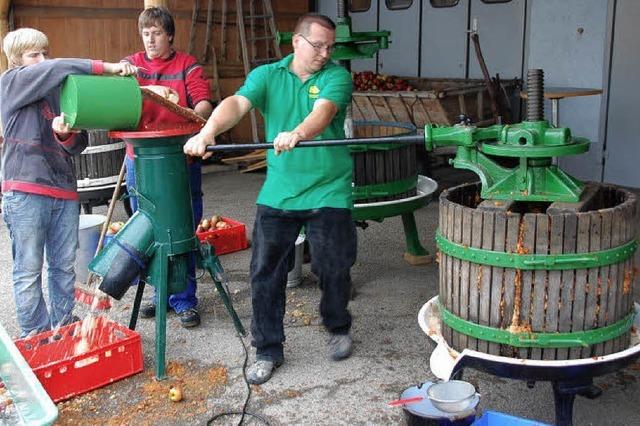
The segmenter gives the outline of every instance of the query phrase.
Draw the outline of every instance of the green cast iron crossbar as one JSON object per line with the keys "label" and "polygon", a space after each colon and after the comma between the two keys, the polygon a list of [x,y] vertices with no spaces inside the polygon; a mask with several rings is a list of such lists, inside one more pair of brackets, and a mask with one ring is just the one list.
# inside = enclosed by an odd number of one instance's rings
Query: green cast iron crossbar
{"label": "green cast iron crossbar", "polygon": [[455,331],[481,340],[523,348],[559,348],[586,347],[613,339],[622,335],[628,331],[633,324],[635,313],[631,313],[615,323],[604,327],[583,331],[548,333],[550,332],[529,332],[513,333],[507,330],[478,324],[465,320],[448,311],[439,301],[438,306],[444,323]]}
{"label": "green cast iron crossbar", "polygon": [[633,256],[638,244],[638,240],[632,240],[620,246],[595,252],[556,254],[520,254],[495,251],[472,247],[450,241],[437,230],[435,238],[439,249],[443,253],[462,260],[480,264],[526,270],[557,270],[584,269],[620,263]]}
{"label": "green cast iron crossbar", "polygon": [[366,199],[376,197],[380,197],[398,194],[408,191],[416,187],[417,181],[417,175],[406,179],[383,183],[358,186],[353,186],[352,193],[355,200]]}

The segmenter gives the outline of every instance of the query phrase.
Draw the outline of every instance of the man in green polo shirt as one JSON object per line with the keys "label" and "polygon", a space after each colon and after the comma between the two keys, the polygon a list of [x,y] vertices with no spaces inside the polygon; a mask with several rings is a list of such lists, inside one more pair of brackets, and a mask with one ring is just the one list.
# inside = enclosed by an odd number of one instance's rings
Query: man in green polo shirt
{"label": "man in green polo shirt", "polygon": [[347,147],[294,148],[300,140],[321,139],[340,139],[345,137],[343,128],[346,108],[351,99],[352,83],[350,74],[343,68],[329,61],[335,41],[335,24],[324,15],[308,14],[298,20],[292,42],[294,53],[276,63],[261,66],[253,70],[235,95],[227,98],[216,108],[201,132],[190,139],[183,148],[186,154],[207,157],[206,146],[215,143],[215,137],[234,126],[254,107],[264,116],[266,138],[275,145],[267,154],[267,176],[257,200],[257,211],[253,234],[253,254],[251,262],[252,316],[252,345],[256,347],[256,361],[247,371],[247,379],[254,384],[265,383],[284,360],[283,343],[285,339],[283,323],[287,274],[296,239],[303,226],[310,245],[314,272],[319,276],[322,293],[320,310],[325,328],[330,332],[329,356],[336,361],[349,357],[352,351],[352,340],[350,336],[351,316],[347,308],[351,288],[350,269],[356,258],[356,233],[351,214],[352,161]]}

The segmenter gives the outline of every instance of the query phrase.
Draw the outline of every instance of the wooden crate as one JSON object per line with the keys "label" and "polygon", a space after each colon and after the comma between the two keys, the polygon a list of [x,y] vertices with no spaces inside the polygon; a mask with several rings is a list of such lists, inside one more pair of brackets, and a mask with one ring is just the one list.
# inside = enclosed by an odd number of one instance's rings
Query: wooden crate
{"label": "wooden crate", "polygon": [[[495,124],[491,114],[491,106],[488,92],[483,80],[465,79],[404,78],[409,84],[418,90],[412,91],[380,91],[354,92],[352,99],[352,112],[354,120],[377,121],[411,123],[420,129],[429,123],[444,125],[452,125],[457,123],[459,114],[464,114],[471,118],[473,123],[480,126]],[[501,81],[503,91],[509,100],[522,83],[519,79]]]}

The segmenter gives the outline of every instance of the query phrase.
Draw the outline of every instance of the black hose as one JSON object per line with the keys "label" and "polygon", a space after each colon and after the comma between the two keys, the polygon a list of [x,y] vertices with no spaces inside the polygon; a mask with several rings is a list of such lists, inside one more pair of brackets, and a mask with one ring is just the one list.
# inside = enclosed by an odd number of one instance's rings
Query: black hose
{"label": "black hose", "polygon": [[[244,353],[244,357],[242,369],[244,382],[247,388],[247,394],[241,411],[226,411],[217,414],[208,419],[206,424],[209,425],[221,418],[231,416],[241,415],[238,426],[242,425],[246,416],[252,417],[260,421],[267,426],[271,426],[267,418],[259,414],[247,411],[247,407],[251,397],[251,387],[246,376],[246,369],[248,362],[249,355],[245,344],[243,338],[240,334],[236,334],[242,346]],[[227,294],[231,294],[226,283],[222,283],[225,287]],[[229,302],[233,306],[231,298],[230,297]]]}

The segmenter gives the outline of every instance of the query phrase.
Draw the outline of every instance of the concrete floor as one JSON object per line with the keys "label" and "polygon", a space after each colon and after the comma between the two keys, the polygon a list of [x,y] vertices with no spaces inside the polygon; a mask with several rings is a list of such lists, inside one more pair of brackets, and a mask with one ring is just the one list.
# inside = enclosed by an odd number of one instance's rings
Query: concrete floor
{"label": "concrete floor", "polygon": [[[267,384],[254,388],[248,410],[266,416],[271,424],[350,424],[401,424],[404,420],[402,409],[386,406],[406,388],[434,378],[427,365],[432,348],[427,337],[418,326],[417,315],[422,305],[437,293],[438,278],[437,265],[409,266],[403,261],[404,237],[400,218],[396,217],[358,231],[359,244],[358,261],[351,271],[356,292],[350,307],[353,317],[354,355],[341,363],[327,360],[327,336],[318,317],[319,291],[307,264],[303,268],[303,282],[300,287],[288,290],[286,329],[285,363]],[[241,409],[247,393],[242,374],[244,351],[210,278],[204,276],[198,289],[199,305],[203,321],[202,326],[189,331],[181,328],[175,315],[169,315],[166,359],[187,366],[187,370],[204,371],[213,365],[223,366],[228,377],[223,386],[202,395],[198,411],[185,404],[182,409],[166,412],[163,407],[151,412],[140,403],[154,367],[154,322],[140,319],[138,329],[142,337],[145,372],[59,406],[61,411],[60,424],[91,424],[108,423],[103,419],[125,415],[128,423],[153,424],[204,424],[213,414]],[[595,380],[607,390],[597,400],[575,399],[574,425],[619,425],[640,424],[640,363],[629,368]],[[552,393],[549,383],[537,383],[534,389],[528,389],[525,383],[495,377],[471,370],[465,372],[465,379],[474,383],[482,395],[478,409],[490,409],[551,423],[555,420]],[[245,222],[250,237],[255,211],[255,199],[265,175],[258,173],[241,174],[228,166],[207,166],[203,181],[206,214],[218,213]],[[248,329],[251,315],[248,272],[251,249],[221,256],[236,310]],[[0,224],[0,297],[4,308],[0,312],[0,322],[12,336],[18,335],[11,286],[11,246],[6,227]],[[415,214],[422,243],[434,253],[434,233],[437,226],[437,203],[430,203]],[[111,311],[110,317],[127,324],[134,293],[132,289]],[[442,187],[471,178],[447,169],[435,176]],[[120,204],[115,212],[116,220],[127,220]],[[239,419],[235,417],[214,424],[235,424]],[[98,207],[93,212],[106,214],[106,207]],[[189,389],[187,383],[185,392],[189,401]],[[260,424],[251,419],[246,424]]]}

